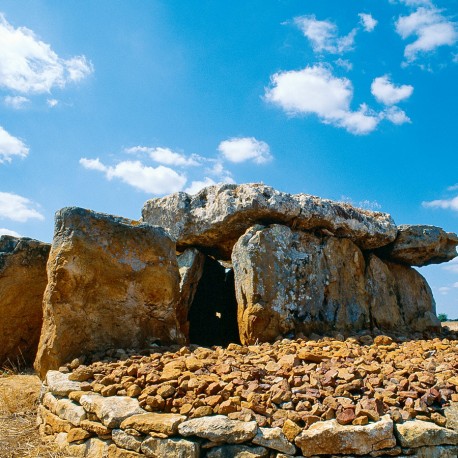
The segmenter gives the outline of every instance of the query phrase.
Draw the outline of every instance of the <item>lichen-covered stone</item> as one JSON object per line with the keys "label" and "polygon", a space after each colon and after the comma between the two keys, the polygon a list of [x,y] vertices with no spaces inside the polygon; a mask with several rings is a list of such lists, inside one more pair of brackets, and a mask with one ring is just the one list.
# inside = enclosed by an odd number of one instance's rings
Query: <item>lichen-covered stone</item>
{"label": "lichen-covered stone", "polygon": [[80,403],[88,413],[94,413],[107,428],[118,428],[125,419],[132,416],[145,413],[136,399],[125,396],[117,396],[105,397],[98,395],[85,395],[80,398]]}
{"label": "lichen-covered stone", "polygon": [[192,196],[182,192],[161,198],[148,200],[145,204],[142,212],[143,220],[164,227],[177,242],[179,249],[190,247],[198,247],[221,259],[229,259],[233,246],[239,237],[251,226],[258,223],[278,223],[292,226],[305,230],[325,229],[340,237],[347,237],[364,249],[371,249],[386,245],[395,239],[397,232],[396,226],[388,214],[357,209],[349,205],[305,194],[293,195],[277,191],[271,187],[260,184],[244,184],[240,185],[224,184],[207,187]]}
{"label": "lichen-covered stone", "polygon": [[280,428],[259,428],[258,432],[252,440],[253,444],[259,445],[288,454],[294,454],[296,450],[295,444],[290,443]]}
{"label": "lichen-covered stone", "polygon": [[46,373],[45,382],[47,389],[53,394],[59,396],[67,396],[71,392],[80,390],[81,383],[69,380],[69,374],[62,373],[58,371],[51,370]]}
{"label": "lichen-covered stone", "polygon": [[255,447],[244,445],[222,445],[224,446],[214,447],[208,451],[206,457],[209,458],[266,458],[269,456],[269,452],[266,448],[262,447]]}
{"label": "lichen-covered stone", "polygon": [[147,224],[77,208],[66,208],[56,213],[55,233],[48,263],[49,282],[44,295],[44,322],[35,367],[42,378],[48,369],[55,369],[81,354],[115,348],[129,348],[144,347],[153,341],[169,342],[185,342],[176,318],[176,308],[179,298],[179,274],[174,244],[162,229]]}
{"label": "lichen-covered stone", "polygon": [[20,238],[4,235],[0,237],[0,314],[0,367],[8,364],[18,366],[24,363],[30,364],[34,361],[37,350],[43,320],[42,301],[47,282],[46,265],[51,245],[27,238]]}
{"label": "lichen-covered stone", "polygon": [[148,437],[142,444],[141,450],[147,457],[156,458],[199,458],[200,454],[200,448],[198,443],[179,438],[173,438],[163,439],[152,437]]}
{"label": "lichen-covered stone", "polygon": [[208,439],[214,442],[237,443],[242,443],[250,440],[256,435],[258,428],[255,421],[245,422],[236,420],[232,420],[223,415],[216,415],[205,417],[197,418],[185,421],[179,425],[178,430],[179,434],[186,437],[191,436],[195,436]]}
{"label": "lichen-covered stone", "polygon": [[142,441],[143,443],[143,438],[136,436],[127,433],[121,429],[114,429],[112,432],[112,439],[115,444],[120,447],[125,449],[130,450],[140,453]]}
{"label": "lichen-covered stone", "polygon": [[370,327],[370,317],[364,276],[365,266],[364,256],[358,247],[350,240],[326,236],[320,237],[307,233],[296,231],[281,225],[273,225],[269,227],[255,226],[250,229],[242,236],[234,247],[232,258],[238,307],[238,320],[241,343],[253,343],[257,341],[271,341],[292,331],[300,331],[304,333],[338,331],[356,331]]}
{"label": "lichen-covered stone", "polygon": [[456,246],[458,245],[458,238],[457,234],[445,231],[439,227],[426,225],[402,225],[398,227],[398,233],[397,237],[393,243],[379,250],[379,255],[394,262],[406,264],[410,266],[422,266],[441,263],[449,261],[453,259],[457,256]]}
{"label": "lichen-covered stone", "polygon": [[133,428],[134,429],[145,434],[148,434],[153,432],[165,434],[169,436],[173,435],[177,433],[179,424],[183,422],[186,418],[185,416],[171,413],[143,413],[145,414],[135,415],[128,418],[122,422],[121,427],[123,429]]}
{"label": "lichen-covered stone", "polygon": [[433,423],[420,420],[414,420],[395,425],[395,429],[396,435],[402,447],[410,448],[426,446],[453,445],[458,445],[458,432],[452,430],[447,428],[441,427]]}
{"label": "lichen-covered stone", "polygon": [[350,455],[349,454],[362,455],[396,446],[396,440],[393,434],[393,422],[388,416],[384,416],[380,421],[363,426],[354,426],[352,425],[342,426],[335,420],[314,423],[307,429],[297,436],[295,442],[297,446],[301,448],[302,454],[306,457],[317,455],[327,454],[331,455],[337,452],[341,454]]}

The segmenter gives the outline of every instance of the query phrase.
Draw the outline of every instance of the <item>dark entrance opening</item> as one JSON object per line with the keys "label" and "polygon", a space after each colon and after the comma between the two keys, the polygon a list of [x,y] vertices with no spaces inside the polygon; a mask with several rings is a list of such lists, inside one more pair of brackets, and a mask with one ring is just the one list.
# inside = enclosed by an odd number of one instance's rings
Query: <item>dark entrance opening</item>
{"label": "dark entrance opening", "polygon": [[237,304],[235,295],[234,274],[232,269],[226,269],[218,262],[211,258],[206,257],[202,276],[200,280],[188,315],[189,325],[189,338],[191,343],[206,346],[220,345],[225,346],[231,343],[240,343],[237,322]]}

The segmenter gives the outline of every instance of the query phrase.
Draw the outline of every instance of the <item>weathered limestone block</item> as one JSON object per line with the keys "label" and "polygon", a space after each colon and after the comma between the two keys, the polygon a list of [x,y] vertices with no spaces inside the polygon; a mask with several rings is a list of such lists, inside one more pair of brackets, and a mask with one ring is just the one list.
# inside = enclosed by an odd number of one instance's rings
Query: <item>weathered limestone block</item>
{"label": "weathered limestone block", "polygon": [[79,382],[69,380],[69,374],[62,373],[58,371],[51,370],[47,372],[45,379],[45,385],[47,390],[51,393],[58,396],[67,396],[71,392],[80,390],[82,384]]}
{"label": "weathered limestone block", "polygon": [[366,250],[386,245],[395,239],[398,230],[390,216],[386,214],[357,209],[349,205],[303,194],[293,195],[277,191],[271,187],[260,184],[224,184],[205,188],[193,196],[180,192],[162,198],[149,200],[145,203],[142,213],[143,220],[165,228],[176,241],[180,250],[190,247],[199,247],[207,253],[226,260],[230,258],[232,248],[240,236],[251,226],[258,223],[265,224],[279,223],[307,230],[325,229],[340,237],[347,237]]}
{"label": "weathered limestone block", "polygon": [[140,406],[137,399],[124,396],[117,396],[105,397],[98,395],[85,395],[80,398],[80,403],[87,412],[94,413],[107,428],[118,428],[124,420],[131,416],[146,413]]}
{"label": "weathered limestone block", "polygon": [[368,454],[374,451],[381,450],[396,446],[396,440],[393,433],[393,422],[387,414],[380,421],[363,426],[342,426],[335,420],[314,423],[309,428],[298,435],[295,441],[297,445],[301,448],[304,457],[326,454],[332,455],[336,453],[347,455],[351,454],[360,455]]}
{"label": "weathered limestone block", "polygon": [[259,445],[288,454],[294,454],[296,450],[296,446],[291,443],[287,439],[280,428],[275,427],[273,428],[259,428],[258,432],[252,440],[253,444]]}
{"label": "weathered limestone block", "polygon": [[451,405],[444,408],[444,414],[447,420],[446,427],[450,429],[452,429],[458,432],[458,402],[452,402],[449,404]]}
{"label": "weathered limestone block", "polygon": [[194,299],[195,294],[204,269],[205,260],[205,256],[195,248],[190,248],[181,253],[177,258],[181,280],[180,283],[180,300],[177,309],[177,317],[182,331],[185,336],[189,336],[189,329],[188,314]]}
{"label": "weathered limestone block", "polygon": [[256,341],[270,341],[291,331],[301,331],[305,333],[356,330],[370,328],[370,318],[364,274],[365,270],[364,256],[358,247],[350,240],[326,236],[318,237],[309,233],[294,231],[285,226],[273,225],[269,227],[255,226],[243,235],[234,247],[232,258],[238,307],[238,319],[241,342],[250,344]]}
{"label": "weathered limestone block", "polygon": [[415,453],[412,458],[454,458],[458,457],[458,446],[430,446],[426,447],[422,447],[413,449]]}
{"label": "weathered limestone block", "polygon": [[137,436],[131,435],[120,429],[114,429],[112,432],[112,439],[115,444],[120,447],[125,449],[130,450],[137,452],[140,452],[141,446],[143,439]]}
{"label": "weathered limestone block", "polygon": [[114,347],[143,347],[156,340],[166,343],[184,341],[176,316],[176,306],[179,300],[179,274],[174,244],[162,229],[130,220],[77,208],[66,208],[56,213],[55,232],[47,269],[49,280],[44,297],[44,320],[35,367],[37,371],[43,377],[47,370],[57,368],[66,362],[79,355]]}
{"label": "weathered limestone block", "polygon": [[402,447],[411,448],[427,446],[450,445],[458,445],[458,432],[452,430],[447,428],[441,427],[433,423],[418,420],[414,420],[395,425],[395,432],[400,444]]}
{"label": "weathered limestone block", "polygon": [[118,448],[115,444],[111,444],[108,448],[108,457],[111,458],[140,458],[145,455],[137,453],[133,451],[129,451],[122,448]]}
{"label": "weathered limestone block", "polygon": [[250,440],[256,435],[258,428],[255,421],[245,422],[237,420],[232,420],[223,415],[215,415],[187,420],[178,426],[178,430],[179,434],[186,437],[191,436],[195,436],[208,439],[214,442],[222,442],[234,444],[242,443]]}
{"label": "weathered limestone block", "polygon": [[47,284],[46,265],[51,245],[27,238],[20,238],[4,235],[0,237],[0,342],[0,366],[9,363],[13,364],[32,363],[36,355],[42,324],[43,314],[42,307],[43,295]]}
{"label": "weathered limestone block", "polygon": [[178,425],[184,421],[186,417],[182,415],[170,413],[143,413],[145,414],[131,416],[122,422],[121,427],[123,429],[127,429],[131,428],[145,434],[148,434],[152,432],[165,434],[168,436],[175,435],[178,430]]}
{"label": "weathered limestone block", "polygon": [[458,238],[457,234],[445,231],[439,227],[426,225],[400,225],[398,228],[398,235],[394,242],[378,250],[378,254],[382,257],[395,262],[406,264],[412,266],[422,266],[441,263],[449,261],[453,259],[457,256],[456,246],[458,245]]}
{"label": "weathered limestone block", "polygon": [[146,457],[157,458],[167,458],[171,457],[176,458],[199,458],[200,454],[200,448],[198,443],[179,438],[162,439],[153,437],[150,437],[142,442],[141,450]]}
{"label": "weathered limestone block", "polygon": [[386,264],[395,279],[396,289],[396,294],[403,319],[408,329],[420,332],[430,329],[440,329],[440,323],[436,315],[436,308],[434,299],[430,288],[424,277],[417,271],[411,267],[395,263],[387,262]]}

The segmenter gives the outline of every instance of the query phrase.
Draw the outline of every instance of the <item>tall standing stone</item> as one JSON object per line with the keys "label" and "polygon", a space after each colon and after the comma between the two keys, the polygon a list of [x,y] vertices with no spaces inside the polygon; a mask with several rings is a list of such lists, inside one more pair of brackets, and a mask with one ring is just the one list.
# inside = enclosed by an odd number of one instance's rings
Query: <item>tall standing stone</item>
{"label": "tall standing stone", "polygon": [[0,237],[0,366],[7,364],[32,363],[36,354],[43,318],[42,304],[43,296],[47,283],[46,264],[51,245],[27,238],[18,238],[5,235]]}
{"label": "tall standing stone", "polygon": [[57,211],[54,237],[47,267],[49,280],[44,297],[44,320],[35,367],[42,377],[47,370],[57,368],[69,360],[82,354],[100,351],[115,347],[141,348],[158,339],[161,343],[184,342],[176,315],[180,279],[175,252],[175,245],[161,228],[114,216],[94,212],[79,208],[70,207]]}
{"label": "tall standing stone", "polygon": [[238,320],[241,343],[253,343],[257,340],[262,341],[272,341],[277,337],[293,331],[305,333],[339,331],[355,331],[368,328],[370,324],[370,319],[364,275],[365,267],[364,257],[360,249],[350,240],[326,236],[319,237],[309,233],[294,231],[285,226],[273,225],[269,227],[254,226],[241,237],[235,246],[232,255],[235,277],[235,283],[238,306]]}

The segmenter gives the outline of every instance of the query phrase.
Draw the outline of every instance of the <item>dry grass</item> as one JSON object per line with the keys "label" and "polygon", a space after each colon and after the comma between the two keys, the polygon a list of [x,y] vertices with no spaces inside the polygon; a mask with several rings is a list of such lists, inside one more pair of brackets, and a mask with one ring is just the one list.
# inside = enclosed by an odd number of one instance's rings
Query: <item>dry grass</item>
{"label": "dry grass", "polygon": [[1,371],[0,376],[0,458],[18,458],[22,457],[37,458],[59,458],[65,456],[60,453],[55,445],[44,443],[40,438],[36,424],[36,416],[40,384],[40,380],[35,375],[16,375],[8,371]]}
{"label": "dry grass", "polygon": [[446,322],[443,322],[442,325],[447,327],[451,330],[454,331],[458,331],[458,321],[450,321]]}

